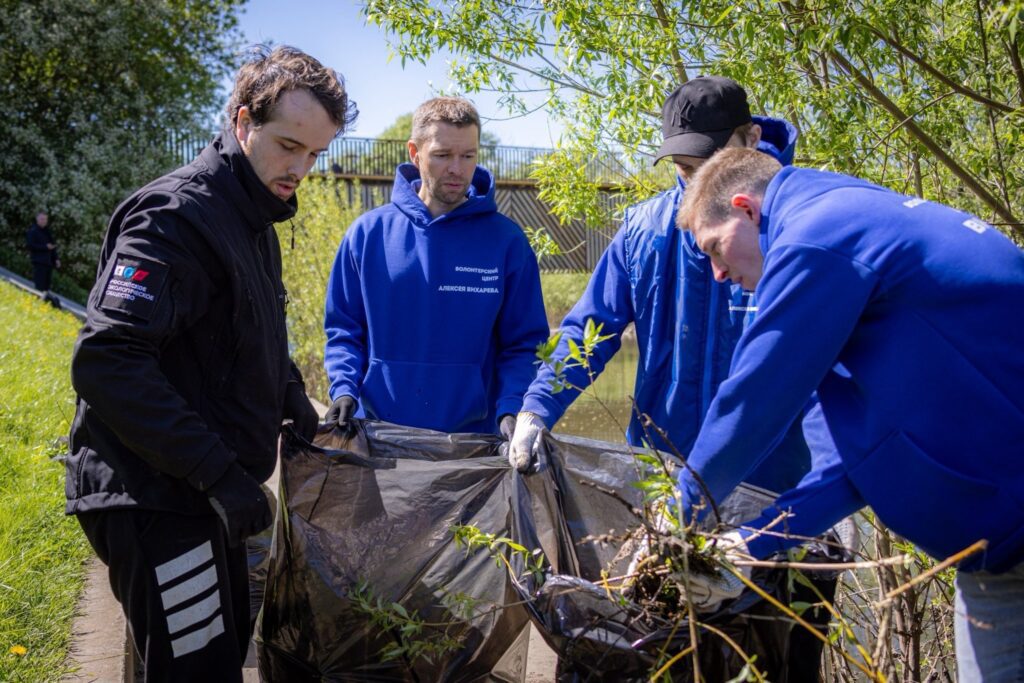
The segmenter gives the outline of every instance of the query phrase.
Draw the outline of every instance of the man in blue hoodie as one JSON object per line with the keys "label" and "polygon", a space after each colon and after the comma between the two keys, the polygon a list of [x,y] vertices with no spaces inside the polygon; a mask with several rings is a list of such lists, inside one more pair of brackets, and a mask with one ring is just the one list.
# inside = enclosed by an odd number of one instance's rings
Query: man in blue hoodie
{"label": "man in blue hoodie", "polygon": [[333,402],[326,421],[348,429],[354,416],[449,432],[501,433],[510,438],[524,393],[534,375],[534,352],[548,334],[536,258],[520,226],[496,211],[494,178],[477,161],[481,121],[474,107],[465,99],[442,97],[427,101],[415,111],[408,149],[411,162],[398,166],[390,203],[366,213],[351,225],[342,241],[329,279],[325,310],[325,363]]}
{"label": "man in blue hoodie", "polygon": [[[785,168],[763,156],[727,149],[704,166],[684,202],[679,218],[711,259],[717,278],[756,288],[760,311],[737,346],[730,376],[721,386],[688,459],[715,499],[720,501],[783,434],[815,389],[832,446],[800,484],[779,498],[776,505],[792,514],[783,524],[791,535],[812,535],[867,504],[885,524],[938,559],[950,557],[984,539],[988,547],[962,560],[957,581],[956,642],[960,681],[1024,681],[1024,397],[1024,254],[1003,235],[976,217],[922,199],[906,197],[852,177],[805,169]],[[746,551],[760,559],[793,543],[785,537],[744,532]],[[685,513],[703,496],[690,473],[681,472],[678,486]],[[759,530],[777,516],[774,509],[748,526]]]}

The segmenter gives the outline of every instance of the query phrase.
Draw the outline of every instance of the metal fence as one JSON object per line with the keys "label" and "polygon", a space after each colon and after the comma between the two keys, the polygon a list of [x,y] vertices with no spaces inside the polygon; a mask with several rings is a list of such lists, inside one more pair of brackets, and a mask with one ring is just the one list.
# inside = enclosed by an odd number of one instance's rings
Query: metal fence
{"label": "metal fence", "polygon": [[[497,181],[496,201],[500,210],[522,226],[546,231],[561,248],[562,254],[545,257],[540,264],[545,271],[589,271],[593,269],[618,226],[613,222],[596,230],[588,230],[580,220],[562,225],[539,198],[535,184],[529,176],[535,161],[555,150],[541,148],[500,146],[482,146],[477,163],[491,170]],[[333,140],[326,154],[321,154],[313,171],[334,176],[346,186],[342,195],[368,209],[388,202],[396,166],[409,159],[405,141],[344,137]],[[211,138],[173,133],[168,135],[168,147],[179,163],[184,164],[194,159]],[[617,195],[606,190],[601,192],[601,200],[606,209],[614,210],[618,203]],[[592,179],[599,177],[600,169],[596,162],[588,166],[588,176]]]}
{"label": "metal fence", "polygon": [[[371,138],[341,137],[332,141],[327,151],[319,157],[314,168],[316,172],[365,177],[393,177],[396,165],[408,160],[407,142],[402,140],[386,140]],[[478,163],[491,171],[495,177],[504,181],[531,182],[529,175],[536,161],[552,153],[554,149],[497,145],[493,146],[486,145],[480,147]],[[179,164],[189,163],[214,136],[185,135],[171,131],[168,135],[167,144]],[[587,165],[587,175],[592,181],[608,173],[606,169],[595,161]]]}

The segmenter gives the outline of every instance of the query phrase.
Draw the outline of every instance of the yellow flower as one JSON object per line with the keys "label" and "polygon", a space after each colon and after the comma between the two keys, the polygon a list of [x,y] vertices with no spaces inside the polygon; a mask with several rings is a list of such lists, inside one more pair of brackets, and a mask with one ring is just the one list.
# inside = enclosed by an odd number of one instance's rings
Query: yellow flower
{"label": "yellow flower", "polygon": [[20,645],[15,645],[10,648],[10,653],[19,656],[23,656],[27,654],[27,650],[24,646]]}

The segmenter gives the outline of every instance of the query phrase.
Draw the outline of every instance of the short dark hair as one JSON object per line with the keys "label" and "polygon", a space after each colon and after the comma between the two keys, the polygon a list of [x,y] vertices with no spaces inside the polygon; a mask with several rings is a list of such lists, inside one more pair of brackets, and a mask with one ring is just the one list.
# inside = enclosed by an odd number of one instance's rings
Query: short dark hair
{"label": "short dark hair", "polygon": [[426,127],[433,123],[444,123],[460,127],[475,125],[479,135],[481,128],[479,115],[473,104],[464,98],[452,97],[437,97],[423,103],[414,111],[411,134],[411,139],[419,145]]}
{"label": "short dark hair", "polygon": [[338,127],[339,134],[354,123],[358,113],[355,103],[349,99],[342,76],[334,70],[324,66],[316,59],[296,48],[288,46],[278,46],[272,49],[264,45],[256,45],[248,49],[245,62],[237,73],[233,90],[225,111],[227,120],[232,127],[236,124],[239,110],[242,106],[246,106],[254,123],[259,126],[270,120],[277,103],[286,92],[303,89],[309,91],[325,109],[331,119]]}
{"label": "short dark hair", "polygon": [[694,177],[687,185],[682,204],[677,215],[677,226],[683,229],[692,229],[697,220],[719,222],[728,217],[732,198],[735,194],[744,193],[763,196],[770,181],[783,167],[773,156],[747,148],[726,148],[714,154],[698,171]]}

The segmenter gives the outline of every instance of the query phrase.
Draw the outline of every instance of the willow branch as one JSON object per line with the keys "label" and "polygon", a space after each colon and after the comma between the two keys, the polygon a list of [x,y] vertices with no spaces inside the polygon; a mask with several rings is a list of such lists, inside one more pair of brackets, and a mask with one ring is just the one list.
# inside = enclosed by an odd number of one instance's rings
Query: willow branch
{"label": "willow branch", "polygon": [[605,95],[599,92],[572,81],[561,80],[557,78],[495,54],[492,53],[487,56],[494,61],[524,72],[563,87],[580,91],[581,92],[604,99]]}
{"label": "willow branch", "polygon": [[679,51],[677,43],[675,39],[675,32],[674,27],[668,16],[663,3],[661,0],[653,0],[652,4],[658,18],[658,22],[665,36],[671,43],[671,53],[672,65],[676,73],[677,80],[680,85],[685,83],[689,80],[684,61]]}
{"label": "willow branch", "polygon": [[[1024,228],[1016,225],[1017,220],[1012,211],[987,190],[978,179],[957,162],[927,133],[911,119],[906,121],[905,128],[927,149],[974,193],[998,215],[1008,222],[1014,224],[1015,229],[1024,234]],[[830,57],[837,65],[857,81],[859,85],[899,122],[909,118],[906,114],[862,72],[855,67],[838,51],[830,50]]]}
{"label": "willow branch", "polygon": [[894,37],[870,24],[864,23],[868,30],[901,54],[932,76],[953,90],[986,106],[1004,113],[1011,113],[1015,108],[993,99],[964,85],[943,73],[920,56],[913,52]]}
{"label": "willow branch", "polygon": [[1011,41],[1003,41],[1009,56],[1017,82],[1018,90],[1018,100],[1024,107],[1024,66],[1022,63],[1020,48],[1022,41],[1021,33],[1019,34]]}

